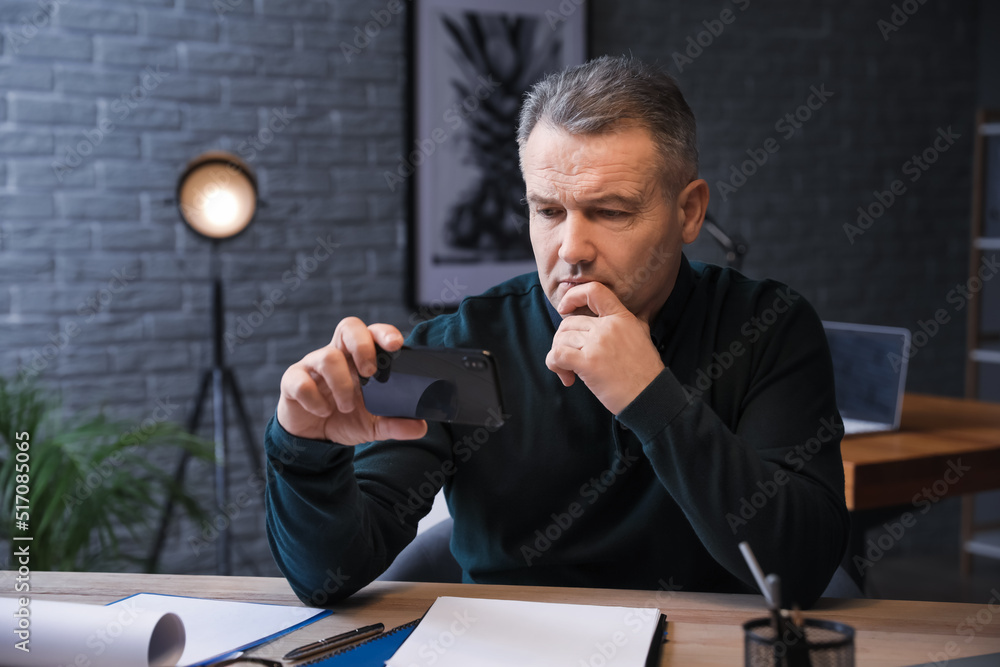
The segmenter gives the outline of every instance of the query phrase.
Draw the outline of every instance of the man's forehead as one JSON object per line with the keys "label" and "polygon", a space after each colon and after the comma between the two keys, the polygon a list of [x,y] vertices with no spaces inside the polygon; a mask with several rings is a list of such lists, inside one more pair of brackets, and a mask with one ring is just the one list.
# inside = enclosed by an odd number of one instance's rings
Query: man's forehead
{"label": "man's forehead", "polygon": [[566,167],[528,164],[524,173],[527,201],[534,204],[574,201],[582,205],[634,205],[640,200],[654,196],[661,190],[662,180],[654,165],[641,161],[632,164],[596,165],[572,165]]}
{"label": "man's forehead", "polygon": [[563,129],[539,124],[532,132],[521,151],[520,160],[523,174],[527,180],[532,176],[548,179],[603,177],[608,178],[620,177],[626,180],[637,177],[643,180],[658,173],[661,162],[656,147],[648,130],[638,127],[621,127],[618,131],[589,134],[572,134]]}
{"label": "man's forehead", "polygon": [[650,188],[631,187],[622,185],[616,188],[604,187],[598,190],[592,190],[585,187],[566,190],[548,187],[533,189],[529,184],[526,197],[528,203],[537,204],[544,204],[559,203],[570,200],[579,205],[592,206],[636,206],[646,197]]}

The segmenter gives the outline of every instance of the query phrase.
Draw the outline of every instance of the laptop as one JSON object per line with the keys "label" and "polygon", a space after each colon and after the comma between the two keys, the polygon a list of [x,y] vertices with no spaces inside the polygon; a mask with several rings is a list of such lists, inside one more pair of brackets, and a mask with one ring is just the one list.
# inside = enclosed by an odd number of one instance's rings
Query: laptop
{"label": "laptop", "polygon": [[823,321],[832,357],[835,381],[836,401],[844,423],[846,435],[898,430],[900,424],[908,363],[908,353],[911,336],[906,328]]}

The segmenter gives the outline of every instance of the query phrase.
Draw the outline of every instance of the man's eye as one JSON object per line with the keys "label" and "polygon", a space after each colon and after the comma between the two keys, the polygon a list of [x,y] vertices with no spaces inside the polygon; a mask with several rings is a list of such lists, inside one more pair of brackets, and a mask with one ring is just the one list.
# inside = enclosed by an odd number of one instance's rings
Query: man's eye
{"label": "man's eye", "polygon": [[554,217],[559,214],[559,209],[551,208],[541,208],[536,210],[536,214],[541,217],[548,218]]}
{"label": "man's eye", "polygon": [[625,218],[628,214],[624,211],[616,210],[601,210],[598,214],[607,219],[612,220],[616,220]]}

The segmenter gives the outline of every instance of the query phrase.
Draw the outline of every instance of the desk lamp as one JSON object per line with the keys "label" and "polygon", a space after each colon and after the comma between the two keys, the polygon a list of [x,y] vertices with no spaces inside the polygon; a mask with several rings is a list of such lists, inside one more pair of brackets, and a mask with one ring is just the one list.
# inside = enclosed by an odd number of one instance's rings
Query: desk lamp
{"label": "desk lamp", "polygon": [[737,233],[728,234],[719,226],[714,217],[706,211],[703,227],[722,248],[726,255],[727,266],[738,271],[742,270],[742,262],[749,249],[745,240]]}

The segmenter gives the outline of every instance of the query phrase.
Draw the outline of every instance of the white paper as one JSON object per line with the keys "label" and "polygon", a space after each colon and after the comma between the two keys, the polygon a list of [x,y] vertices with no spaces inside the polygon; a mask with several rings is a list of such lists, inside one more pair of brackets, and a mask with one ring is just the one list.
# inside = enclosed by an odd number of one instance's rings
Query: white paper
{"label": "white paper", "polygon": [[[140,604],[127,601],[113,606],[103,606],[5,597],[0,599],[0,627],[5,628],[0,646],[0,663],[6,667],[53,667],[85,665],[92,667],[168,667],[176,664],[185,647],[185,631],[181,620],[175,615],[164,611],[144,608]],[[27,652],[16,646],[26,639],[27,644],[20,644]],[[20,603],[21,599],[31,601],[26,606]]]}
{"label": "white paper", "polygon": [[299,625],[329,614],[326,610],[304,607],[215,600],[143,593],[103,606],[32,599],[27,606],[28,653],[18,649],[16,632],[25,617],[16,615],[22,607],[18,598],[0,598],[0,631],[5,639],[0,640],[0,665],[8,667],[152,667],[193,666],[260,643]]}
{"label": "white paper", "polygon": [[161,613],[174,613],[183,620],[187,635],[186,646],[177,664],[185,666],[195,665],[234,651],[258,644],[264,639],[280,634],[291,628],[322,615],[329,615],[325,610],[306,607],[216,600],[142,593],[111,604],[108,608],[133,604],[148,612]]}
{"label": "white paper", "polygon": [[439,597],[416,628],[386,665],[390,667],[408,667],[432,664],[436,667],[545,667],[601,665],[605,667],[644,667],[660,617],[659,610],[653,609],[448,597]]}

